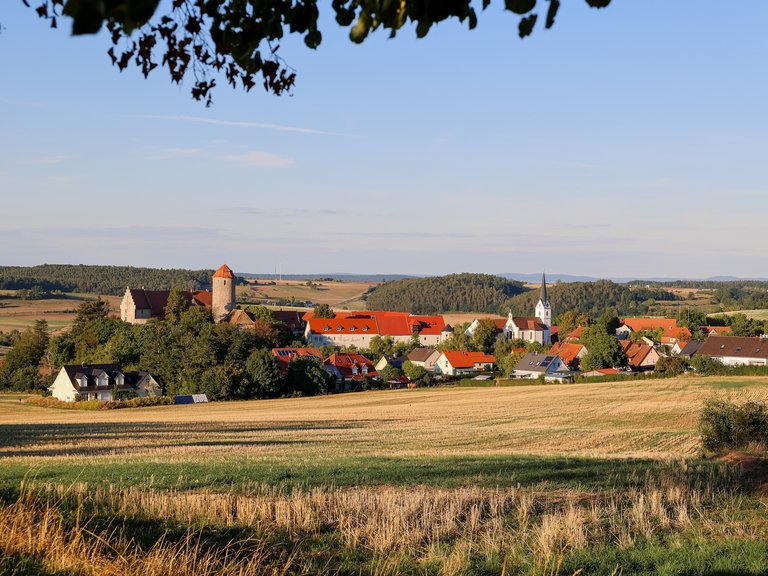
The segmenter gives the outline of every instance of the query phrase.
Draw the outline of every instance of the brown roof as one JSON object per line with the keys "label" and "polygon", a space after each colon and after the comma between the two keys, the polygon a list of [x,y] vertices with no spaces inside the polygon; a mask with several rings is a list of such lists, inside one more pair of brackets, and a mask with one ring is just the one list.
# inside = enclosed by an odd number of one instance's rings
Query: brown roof
{"label": "brown roof", "polygon": [[224,263],[213,275],[214,278],[222,278],[235,279],[235,276],[231,269]]}
{"label": "brown roof", "polygon": [[548,327],[542,323],[540,319],[536,317],[513,317],[513,321],[518,328],[522,330],[526,330],[545,331]]}
{"label": "brown roof", "polygon": [[271,312],[275,319],[284,323],[294,333],[303,332],[306,326],[306,322],[302,317],[304,314],[298,311],[284,310],[272,310]]}
{"label": "brown roof", "polygon": [[718,336],[710,336],[704,342],[697,352],[698,355],[705,355],[713,357],[720,357],[727,356],[745,358],[755,358],[768,359],[768,339],[764,338],[756,337]]}
{"label": "brown roof", "polygon": [[407,358],[409,361],[420,362],[425,362],[435,353],[435,349],[431,348],[417,348],[408,353]]}
{"label": "brown roof", "polygon": [[635,342],[627,340],[620,340],[619,343],[628,357],[628,365],[631,367],[640,367],[647,357],[654,349],[653,347],[643,342]]}

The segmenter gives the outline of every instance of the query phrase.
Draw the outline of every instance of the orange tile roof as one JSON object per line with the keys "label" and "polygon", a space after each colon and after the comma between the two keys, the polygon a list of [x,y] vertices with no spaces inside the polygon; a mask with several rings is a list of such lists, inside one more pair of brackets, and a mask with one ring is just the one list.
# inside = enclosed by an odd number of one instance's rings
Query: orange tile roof
{"label": "orange tile roof", "polygon": [[677,319],[661,318],[624,318],[621,322],[635,332],[646,330],[650,330],[651,331],[660,328],[666,331],[668,330],[677,328]]}
{"label": "orange tile roof", "polygon": [[583,330],[586,328],[583,326],[578,326],[566,336],[565,341],[574,340],[579,340],[582,336]]}
{"label": "orange tile roof", "polygon": [[495,364],[496,361],[493,355],[486,354],[479,352],[451,351],[445,351],[443,354],[453,368],[469,368],[473,367],[477,364]]}
{"label": "orange tile roof", "polygon": [[231,269],[224,263],[213,275],[214,278],[223,278],[234,279],[235,276]]}
{"label": "orange tile roof", "polygon": [[585,346],[581,344],[571,343],[555,343],[549,351],[549,354],[557,354],[565,364],[570,366],[576,361],[580,354],[585,348]]}
{"label": "orange tile roof", "polygon": [[621,346],[626,354],[628,359],[628,363],[630,367],[640,367],[645,360],[647,356],[653,352],[654,348],[642,342],[633,342],[629,340],[620,340],[619,342]]}
{"label": "orange tile roof", "polygon": [[705,332],[708,335],[724,334],[728,333],[732,333],[732,328],[727,326],[700,326],[701,330]]}
{"label": "orange tile roof", "polygon": [[415,331],[423,335],[439,335],[445,327],[445,322],[443,316],[423,316],[400,312],[368,311],[364,312],[337,312],[334,319],[320,318],[315,318],[311,312],[307,312],[304,316],[308,323],[312,332],[319,333],[337,333],[346,334],[363,332],[387,336],[410,336]]}
{"label": "orange tile roof", "polygon": [[361,370],[364,366],[367,369],[365,375],[369,377],[375,377],[378,375],[372,362],[363,355],[355,353],[338,353],[330,356],[324,361],[324,364],[334,366],[345,378],[355,376],[353,368],[357,367],[358,372],[357,376],[363,377]]}

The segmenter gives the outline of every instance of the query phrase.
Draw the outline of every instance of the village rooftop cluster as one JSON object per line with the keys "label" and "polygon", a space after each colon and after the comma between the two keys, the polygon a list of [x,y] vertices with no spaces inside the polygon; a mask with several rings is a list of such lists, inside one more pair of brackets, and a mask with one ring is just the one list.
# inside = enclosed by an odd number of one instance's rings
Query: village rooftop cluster
{"label": "village rooftop cluster", "polygon": [[[381,379],[387,367],[400,370],[408,363],[442,380],[459,377],[494,378],[497,361],[490,353],[446,349],[455,329],[440,315],[416,315],[405,312],[379,311],[336,311],[334,317],[319,317],[312,311],[274,310],[274,317],[285,324],[295,336],[303,338],[306,345],[271,349],[280,369],[285,373],[294,358],[300,357],[319,362],[335,379],[337,392],[358,390],[365,381]],[[540,352],[527,352],[527,348],[514,349],[522,356],[509,377],[515,379],[538,379],[548,381],[571,381],[575,375],[592,376],[629,375],[653,371],[661,358],[670,356],[690,359],[697,355],[707,356],[727,365],[768,365],[768,338],[724,336],[731,328],[720,326],[701,326],[707,340],[695,341],[688,328],[678,326],[674,318],[622,318],[614,335],[626,356],[626,365],[581,371],[579,363],[590,351],[581,338],[585,327],[580,326],[566,334],[561,334],[558,326],[552,324],[553,311],[545,279],[543,275],[533,316],[495,319],[496,338],[534,345]],[[147,372],[124,372],[119,365],[64,366],[49,389],[53,396],[61,401],[92,400],[109,401],[131,396],[160,396],[162,391],[156,380]],[[230,324],[241,330],[253,329],[258,321],[251,312],[237,307],[235,289],[237,278],[228,266],[222,265],[212,276],[212,289],[182,292],[187,305],[209,308],[215,322]],[[125,323],[142,324],[152,319],[163,320],[170,292],[127,288],[120,306],[120,317]],[[411,351],[398,356],[384,354],[375,362],[365,355],[375,337],[410,345]],[[400,375],[383,382],[389,387],[411,387],[416,385],[406,375]],[[472,337],[484,318],[476,318],[463,332]],[[632,339],[631,334],[655,331],[660,335],[658,342],[644,336]],[[340,351],[324,356],[322,347],[334,347]]]}

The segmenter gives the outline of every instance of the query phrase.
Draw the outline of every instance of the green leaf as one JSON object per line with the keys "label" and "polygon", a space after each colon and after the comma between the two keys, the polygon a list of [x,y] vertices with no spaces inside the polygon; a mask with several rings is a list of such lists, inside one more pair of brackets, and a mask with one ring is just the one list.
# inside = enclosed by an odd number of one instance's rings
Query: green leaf
{"label": "green leaf", "polygon": [[537,20],[537,14],[531,14],[531,15],[522,19],[521,20],[518,27],[519,29],[519,34],[520,38],[524,38],[532,33],[534,27]]}
{"label": "green leaf", "polygon": [[536,4],[536,0],[505,0],[505,5],[507,10],[511,11],[517,14],[523,15],[528,13],[535,8]]}

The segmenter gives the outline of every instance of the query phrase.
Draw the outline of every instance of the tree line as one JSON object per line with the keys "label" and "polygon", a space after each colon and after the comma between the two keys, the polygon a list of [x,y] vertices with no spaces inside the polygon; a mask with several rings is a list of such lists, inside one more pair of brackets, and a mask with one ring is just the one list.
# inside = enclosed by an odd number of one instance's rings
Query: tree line
{"label": "tree line", "polygon": [[0,266],[0,290],[28,290],[41,297],[41,293],[60,292],[77,292],[110,295],[121,295],[127,287],[142,288],[154,290],[170,290],[174,288],[193,290],[210,288],[213,270],[160,269],[125,266],[67,265],[46,264],[31,267],[11,266]]}

